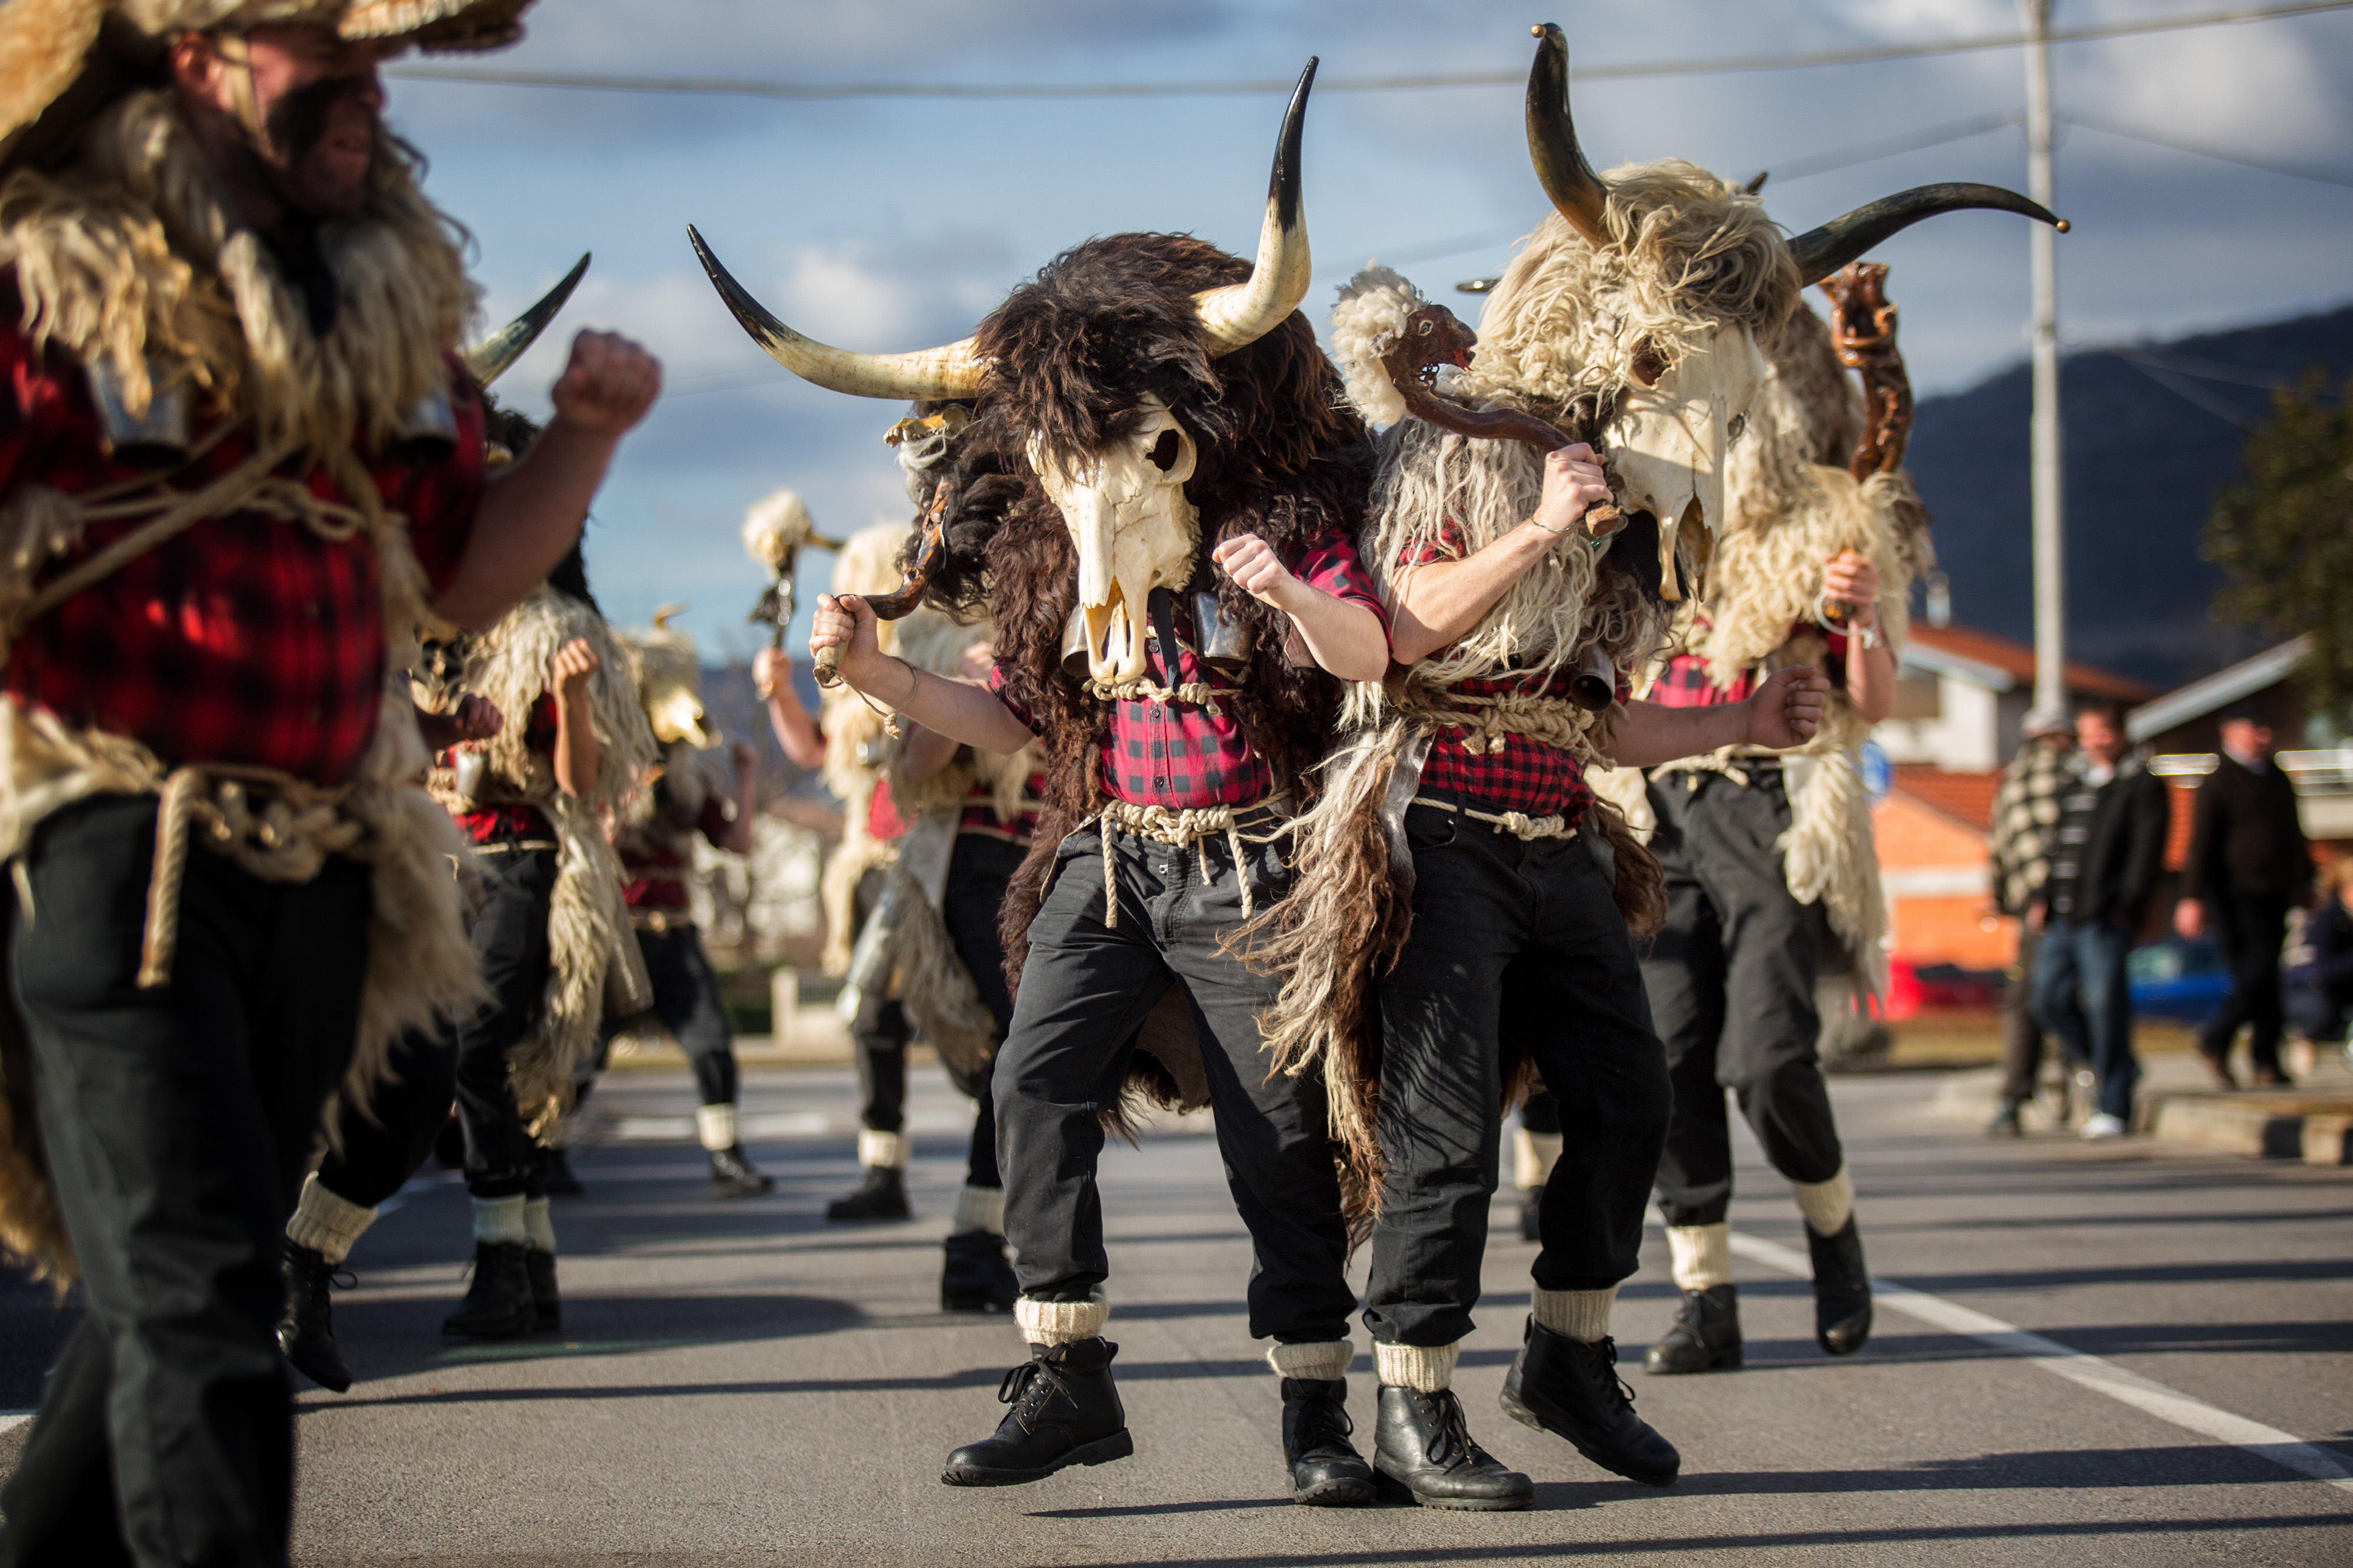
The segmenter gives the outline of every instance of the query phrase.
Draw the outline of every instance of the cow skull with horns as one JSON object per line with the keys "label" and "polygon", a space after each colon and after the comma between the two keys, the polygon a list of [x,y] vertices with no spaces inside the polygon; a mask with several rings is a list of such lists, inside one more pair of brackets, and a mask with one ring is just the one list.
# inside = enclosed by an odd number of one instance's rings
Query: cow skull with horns
{"label": "cow skull with horns", "polygon": [[[1159,395],[1143,389],[1110,428],[1089,431],[1099,438],[1080,445],[1043,428],[1018,432],[1029,469],[1065,524],[1076,556],[1078,602],[1068,632],[1073,661],[1082,651],[1092,681],[1104,689],[1133,682],[1145,673],[1148,598],[1155,588],[1182,589],[1192,576],[1201,541],[1200,511],[1187,491],[1201,459],[1196,435]],[[718,292],[742,326],[765,351],[797,376],[853,395],[917,401],[979,402],[1022,375],[983,353],[977,337],[912,353],[858,353],[818,343],[779,321],[743,289],[691,226],[690,239]],[[1315,68],[1312,60],[1296,85],[1278,142],[1255,261],[1246,279],[1199,289],[1191,300],[1200,341],[1212,360],[1244,350],[1290,318],[1310,284],[1311,257],[1300,196],[1300,150],[1304,110]],[[938,556],[939,508],[934,507],[903,592],[877,613],[912,611]]]}

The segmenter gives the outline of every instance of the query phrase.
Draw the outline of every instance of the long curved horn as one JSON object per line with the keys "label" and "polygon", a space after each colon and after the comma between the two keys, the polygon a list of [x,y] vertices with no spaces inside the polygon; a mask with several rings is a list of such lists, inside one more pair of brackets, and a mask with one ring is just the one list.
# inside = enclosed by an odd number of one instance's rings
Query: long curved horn
{"label": "long curved horn", "polygon": [[2071,225],[2031,199],[2004,188],[1972,183],[1946,183],[1917,187],[1879,199],[1789,241],[1805,285],[1820,282],[1902,229],[1937,214],[1960,210],[1987,209],[2012,212],[2049,224],[2063,234]]}
{"label": "long curved horn", "polygon": [[1261,234],[1252,273],[1244,282],[1205,290],[1196,297],[1196,307],[1213,356],[1232,353],[1257,340],[1283,321],[1305,296],[1311,281],[1312,264],[1301,199],[1301,150],[1304,110],[1319,62],[1312,57],[1297,83],[1283,121],[1273,162]]}
{"label": "long curved horn", "polygon": [[1559,26],[1547,22],[1530,29],[1539,42],[1527,83],[1525,119],[1530,154],[1541,184],[1559,214],[1581,236],[1598,248],[1612,244],[1604,217],[1609,187],[1592,169],[1578,143],[1569,109],[1567,45]]}
{"label": "long curved horn", "polygon": [[461,359],[479,386],[488,387],[523,355],[563,308],[590,265],[591,253],[584,253],[570,271],[541,299],[509,323],[461,352]]}
{"label": "long curved horn", "polygon": [[909,401],[976,397],[987,370],[969,338],[941,347],[910,353],[866,354],[833,348],[802,335],[769,313],[721,264],[691,224],[687,236],[715,289],[747,334],[777,363],[802,378],[828,389],[854,395]]}

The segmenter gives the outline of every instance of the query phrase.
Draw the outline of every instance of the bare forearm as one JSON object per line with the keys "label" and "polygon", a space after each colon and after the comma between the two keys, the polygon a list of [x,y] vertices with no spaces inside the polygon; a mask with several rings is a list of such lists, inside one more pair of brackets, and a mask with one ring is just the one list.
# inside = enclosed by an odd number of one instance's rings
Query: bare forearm
{"label": "bare forearm", "polygon": [[919,724],[903,740],[900,752],[900,772],[911,784],[924,784],[937,776],[954,757],[963,743],[952,737]]}
{"label": "bare forearm", "polygon": [[601,748],[584,700],[560,701],[557,708],[557,732],[553,761],[557,785],[566,795],[584,800],[594,789],[601,762]]}
{"label": "bare forearm", "polygon": [[1620,766],[1648,767],[1745,742],[1748,735],[1749,710],[1746,703],[1692,708],[1672,708],[1641,700],[1625,703],[1608,730],[1602,750],[1612,762]]}
{"label": "bare forearm", "polygon": [[618,442],[617,436],[576,429],[559,416],[510,469],[488,484],[479,506],[469,542],[453,579],[431,607],[441,617],[467,629],[485,629],[545,577],[574,542]]}
{"label": "bare forearm", "polygon": [[1362,604],[1346,602],[1315,589],[1305,587],[1297,605],[1285,610],[1314,663],[1339,679],[1356,681],[1377,681],[1387,674],[1390,655],[1388,640],[1378,616]]}
{"label": "bare forearm", "polygon": [[771,729],[784,755],[800,768],[813,770],[822,765],[827,743],[818,724],[788,684],[782,684],[765,704]]}
{"label": "bare forearm", "polygon": [[854,668],[847,658],[839,668],[847,683],[944,738],[1001,754],[1016,753],[1034,737],[1002,702],[985,689],[919,670],[894,657],[880,656]]}
{"label": "bare forearm", "polygon": [[1393,612],[1390,639],[1392,657],[1401,664],[1413,664],[1467,636],[1513,584],[1557,542],[1558,537],[1529,521],[1462,560],[1428,563],[1410,569],[1403,579]]}
{"label": "bare forearm", "polygon": [[1893,650],[1884,646],[1862,649],[1858,639],[1850,642],[1845,668],[1847,698],[1855,712],[1865,723],[1875,724],[1887,717],[1893,707],[1898,668]]}

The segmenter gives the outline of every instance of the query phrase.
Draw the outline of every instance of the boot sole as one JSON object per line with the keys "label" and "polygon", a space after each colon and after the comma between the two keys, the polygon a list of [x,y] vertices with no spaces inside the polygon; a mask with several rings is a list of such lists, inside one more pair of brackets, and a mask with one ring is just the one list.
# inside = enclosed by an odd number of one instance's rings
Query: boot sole
{"label": "boot sole", "polygon": [[1370,1481],[1352,1479],[1335,1479],[1303,1490],[1294,1489],[1292,1500],[1297,1505],[1315,1507],[1354,1507],[1368,1505],[1377,1500],[1377,1488]]}
{"label": "boot sole", "polygon": [[1378,1496],[1390,1501],[1409,1502],[1423,1508],[1464,1511],[1515,1511],[1532,1509],[1535,1500],[1533,1494],[1495,1498],[1451,1497],[1422,1493],[1385,1472],[1375,1469],[1375,1484]]}
{"label": "boot sole", "polygon": [[979,1487],[1018,1485],[1039,1480],[1061,1469],[1076,1466],[1096,1466],[1133,1456],[1134,1445],[1129,1430],[1123,1428],[1106,1437],[1079,1446],[1045,1467],[999,1469],[969,1466],[953,1467],[943,1471],[941,1480],[945,1486]]}
{"label": "boot sole", "polygon": [[1571,1433],[1547,1426],[1532,1408],[1505,1392],[1499,1399],[1499,1405],[1508,1416],[1533,1429],[1549,1433],[1569,1442],[1584,1458],[1609,1472],[1642,1485],[1662,1488],[1673,1485],[1679,1478],[1680,1471],[1638,1473],[1611,1463]]}

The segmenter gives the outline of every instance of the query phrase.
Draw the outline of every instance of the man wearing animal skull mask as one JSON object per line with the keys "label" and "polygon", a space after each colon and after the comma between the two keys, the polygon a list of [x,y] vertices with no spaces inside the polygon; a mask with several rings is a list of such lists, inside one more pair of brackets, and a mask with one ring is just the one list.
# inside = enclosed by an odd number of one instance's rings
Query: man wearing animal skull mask
{"label": "man wearing animal skull mask", "polygon": [[1609,1319],[1618,1284],[1631,1274],[1672,1097],[1630,931],[1657,925],[1660,868],[1588,774],[1737,746],[1789,747],[1811,737],[1821,715],[1825,682],[1798,661],[1772,673],[1739,705],[1690,710],[1627,700],[1630,678],[1662,651],[1725,513],[1725,465],[1767,373],[1761,350],[1793,310],[1807,269],[1853,238],[1821,233],[1785,240],[1746,195],[1681,162],[1594,175],[1567,120],[1567,45],[1546,26],[1529,81],[1530,151],[1556,211],[1525,244],[1487,306],[1474,357],[1431,361],[1463,338],[1393,272],[1360,275],[1334,317],[1334,341],[1368,420],[1389,425],[1366,552],[1391,606],[1397,674],[1351,695],[1356,731],[1328,766],[1324,799],[1298,828],[1298,858],[1312,872],[1253,950],[1286,978],[1268,1034],[1282,1067],[1322,1066],[1356,1210],[1376,1214],[1366,1314],[1382,1380],[1374,1462],[1385,1484],[1430,1507],[1528,1507],[1534,1489],[1472,1442],[1450,1380],[1474,1305],[1500,1143],[1499,1111],[1538,1073],[1559,1104],[1562,1146],[1540,1200],[1532,1310],[1502,1402],[1515,1420],[1563,1436],[1596,1464],[1650,1485],[1673,1481],[1680,1456],[1635,1413],[1618,1375]]}
{"label": "man wearing animal skull mask", "polygon": [[1131,1071],[1171,1100],[1213,1105],[1233,1194],[1255,1243],[1250,1319],[1283,1382],[1285,1456],[1296,1500],[1324,1505],[1370,1501],[1370,1473],[1346,1438],[1346,1240],[1320,1098],[1310,1081],[1265,1072],[1257,1019],[1273,984],[1224,948],[1225,939],[1288,889],[1283,823],[1316,786],[1308,766],[1327,746],[1341,679],[1377,679],[1388,662],[1385,626],[1349,542],[1366,476],[1360,423],[1336,400],[1337,380],[1295,307],[1310,273],[1297,176],[1304,78],[1280,143],[1256,266],[1180,236],[1120,235],[1076,247],[1012,294],[968,342],[923,355],[832,361],[712,276],[745,323],[787,365],[842,390],[976,400],[965,447],[988,472],[948,477],[935,502],[934,600],[990,614],[997,669],[987,691],[914,669],[875,651],[872,610],[858,598],[821,601],[811,646],[850,683],[940,734],[1000,753],[1042,741],[1050,780],[1035,843],[1006,905],[1008,968],[1019,969],[1011,1028],[994,1069],[1007,1227],[1023,1290],[1015,1313],[1033,1352],[1001,1391],[1012,1409],[994,1436],[951,1454],[943,1480],[955,1485],[1009,1484],[1133,1452],[1113,1378],[1096,1159]]}

